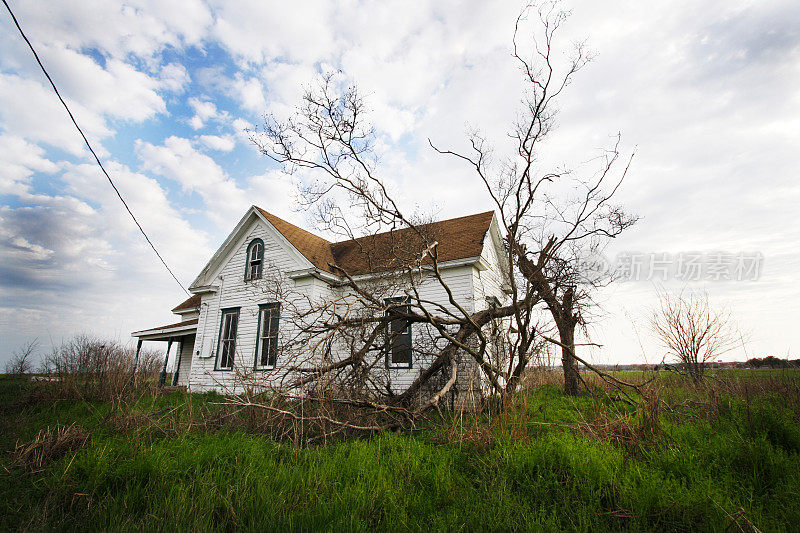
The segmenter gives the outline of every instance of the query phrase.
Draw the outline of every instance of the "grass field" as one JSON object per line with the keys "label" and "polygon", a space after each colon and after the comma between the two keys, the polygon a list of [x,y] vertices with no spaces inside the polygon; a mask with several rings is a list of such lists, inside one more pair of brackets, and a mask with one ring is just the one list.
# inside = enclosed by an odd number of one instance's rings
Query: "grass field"
{"label": "grass field", "polygon": [[[323,445],[299,446],[290,441],[277,442],[258,433],[251,424],[221,423],[201,425],[190,423],[198,418],[223,420],[218,395],[148,395],[128,404],[54,399],[28,382],[0,377],[0,440],[3,467],[0,471],[0,530],[412,530],[678,530],[787,531],[800,529],[800,374],[796,371],[741,371],[728,373],[700,388],[671,375],[657,379],[640,405],[630,406],[599,393],[566,398],[555,384],[543,380],[504,412],[478,416],[462,413],[432,422],[426,430],[408,434],[389,433]],[[71,424],[78,437],[64,449],[40,450],[39,461],[23,461],[19,452],[45,428]]]}

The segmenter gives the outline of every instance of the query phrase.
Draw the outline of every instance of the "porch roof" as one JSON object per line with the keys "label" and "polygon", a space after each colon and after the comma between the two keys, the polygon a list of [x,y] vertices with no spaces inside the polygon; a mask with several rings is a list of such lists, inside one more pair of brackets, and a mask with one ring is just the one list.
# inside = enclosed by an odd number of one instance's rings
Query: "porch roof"
{"label": "porch roof", "polygon": [[198,319],[193,319],[148,329],[134,332],[130,335],[144,340],[168,340],[171,338],[179,337],[195,333],[197,329]]}

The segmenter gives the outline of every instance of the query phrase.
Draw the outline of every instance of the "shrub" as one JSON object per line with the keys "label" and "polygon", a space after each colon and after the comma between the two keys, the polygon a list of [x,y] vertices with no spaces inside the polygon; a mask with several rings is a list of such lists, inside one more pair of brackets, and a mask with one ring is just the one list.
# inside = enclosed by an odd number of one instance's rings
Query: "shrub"
{"label": "shrub", "polygon": [[[63,343],[44,358],[42,369],[43,373],[48,374],[54,389],[61,397],[106,400],[117,398],[134,383],[132,379],[135,354],[135,348],[126,347],[115,341],[106,341],[86,335],[77,335],[72,339]],[[139,356],[136,382],[140,384],[146,383],[158,374],[161,362],[159,353],[150,351],[142,351]]]}
{"label": "shrub", "polygon": [[38,347],[38,339],[34,339],[21,347],[20,349],[12,353],[10,360],[5,364],[5,373],[18,376],[30,374],[33,370],[32,356],[36,351]]}

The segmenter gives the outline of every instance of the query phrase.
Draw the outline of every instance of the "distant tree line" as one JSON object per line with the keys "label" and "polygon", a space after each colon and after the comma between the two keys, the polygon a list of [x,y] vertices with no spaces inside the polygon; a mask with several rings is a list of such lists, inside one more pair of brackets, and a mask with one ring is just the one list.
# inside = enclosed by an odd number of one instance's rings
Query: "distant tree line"
{"label": "distant tree line", "polygon": [[745,366],[752,368],[800,368],[800,359],[795,359],[791,360],[778,358],[774,356],[767,356],[763,358],[751,358],[746,361]]}

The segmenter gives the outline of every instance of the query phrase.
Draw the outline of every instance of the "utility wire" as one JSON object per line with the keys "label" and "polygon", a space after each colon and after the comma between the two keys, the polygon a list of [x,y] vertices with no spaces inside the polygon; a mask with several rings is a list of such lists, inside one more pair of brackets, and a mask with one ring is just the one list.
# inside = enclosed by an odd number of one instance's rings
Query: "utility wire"
{"label": "utility wire", "polygon": [[150,246],[169,273],[187,295],[192,296],[175,275],[157,249],[131,210],[115,184],[98,157],[65,101],[62,97],[52,79],[42,63],[36,51],[30,41],[24,33],[11,8],[6,0],[2,0],[20,34],[29,47],[42,71],[46,77],[55,93],[62,104],[86,145],[127,211]]}

